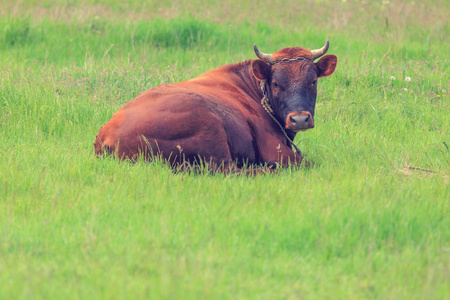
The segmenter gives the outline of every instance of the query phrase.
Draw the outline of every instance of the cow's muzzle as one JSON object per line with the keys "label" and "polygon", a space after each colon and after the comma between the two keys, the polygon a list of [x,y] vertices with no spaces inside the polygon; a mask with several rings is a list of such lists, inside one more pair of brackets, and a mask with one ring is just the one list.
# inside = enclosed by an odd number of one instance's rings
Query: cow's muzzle
{"label": "cow's muzzle", "polygon": [[314,123],[312,115],[308,112],[307,111],[303,111],[301,112],[297,112],[291,113],[287,116],[285,128],[295,132],[302,131],[309,129],[314,128]]}

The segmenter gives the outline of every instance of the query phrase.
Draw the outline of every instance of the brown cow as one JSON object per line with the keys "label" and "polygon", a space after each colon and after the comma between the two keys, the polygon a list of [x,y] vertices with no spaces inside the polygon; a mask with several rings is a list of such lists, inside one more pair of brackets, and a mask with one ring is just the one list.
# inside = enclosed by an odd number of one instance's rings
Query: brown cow
{"label": "brown cow", "polygon": [[[314,113],[317,91],[317,79],[333,74],[338,60],[335,55],[324,55],[330,45],[327,40],[325,46],[320,49],[310,51],[299,47],[285,48],[271,54],[262,53],[254,44],[255,52],[259,59],[224,66],[187,81],[159,86],[140,95],[117,111],[112,117],[99,131],[94,145],[96,154],[113,153],[119,157],[134,160],[140,157],[148,161],[156,156],[164,159],[174,168],[204,164],[219,172],[256,173],[262,171],[270,171],[276,167],[284,167],[290,164],[300,165],[303,159],[299,150],[292,142],[297,132],[309,129],[314,127]],[[244,165],[261,167],[245,171],[241,169]],[[313,61],[323,56],[317,63]],[[291,149],[292,145],[296,150],[297,154]]]}

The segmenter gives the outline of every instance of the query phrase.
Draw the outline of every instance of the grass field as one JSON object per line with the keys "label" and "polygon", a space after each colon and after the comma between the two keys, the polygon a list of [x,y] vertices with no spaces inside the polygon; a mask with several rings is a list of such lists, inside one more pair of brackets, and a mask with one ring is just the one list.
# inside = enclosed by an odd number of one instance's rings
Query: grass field
{"label": "grass field", "polygon": [[[2,0],[0,12],[0,299],[450,299],[450,106],[449,101],[450,5],[448,1],[232,1],[215,2],[202,0],[160,2],[88,0],[66,1]],[[309,169],[287,168],[274,175],[249,177],[200,174],[173,174],[164,163],[133,163],[95,157],[93,143],[99,128],[122,106],[142,92],[158,85],[188,79],[221,65],[254,58],[253,42],[264,52],[274,52],[286,46],[321,47],[328,37],[331,45],[329,52],[338,56],[338,68],[333,75],[320,81],[315,121],[317,128],[298,134],[295,141],[312,165]]]}

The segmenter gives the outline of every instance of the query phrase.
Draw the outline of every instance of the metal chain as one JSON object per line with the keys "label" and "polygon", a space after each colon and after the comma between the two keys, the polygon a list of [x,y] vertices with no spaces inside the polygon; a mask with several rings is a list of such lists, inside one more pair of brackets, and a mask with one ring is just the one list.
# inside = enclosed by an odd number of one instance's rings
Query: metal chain
{"label": "metal chain", "polygon": [[264,109],[280,128],[283,133],[290,144],[301,157],[302,155],[300,150],[289,137],[283,126],[282,126],[276,118],[274,114],[273,110],[268,99],[267,94],[265,87],[265,81],[260,81],[260,87],[263,93],[263,97],[261,100],[261,104]]}
{"label": "metal chain", "polygon": [[312,62],[311,60],[304,57],[298,57],[293,59],[285,58],[282,59],[278,62],[274,62],[269,64],[271,65],[280,64],[284,62],[299,61],[303,61],[303,60],[307,61]]}

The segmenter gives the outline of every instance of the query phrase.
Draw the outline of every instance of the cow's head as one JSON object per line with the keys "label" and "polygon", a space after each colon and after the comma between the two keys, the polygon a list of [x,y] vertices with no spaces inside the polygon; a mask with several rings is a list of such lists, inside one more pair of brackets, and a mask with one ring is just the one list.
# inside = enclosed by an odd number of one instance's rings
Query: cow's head
{"label": "cow's head", "polygon": [[[275,116],[283,125],[286,129],[296,132],[309,129],[314,127],[314,111],[316,102],[317,90],[317,82],[318,78],[328,76],[334,72],[337,62],[337,57],[334,55],[328,55],[322,56],[328,51],[329,43],[327,39],[325,46],[319,49],[310,51],[299,47],[287,48],[282,49],[272,54],[267,54],[263,53],[254,45],[255,52],[259,59],[252,61],[252,67],[253,73],[256,78],[265,83],[265,91],[273,110]],[[319,61],[315,62],[313,60],[323,56]]]}

